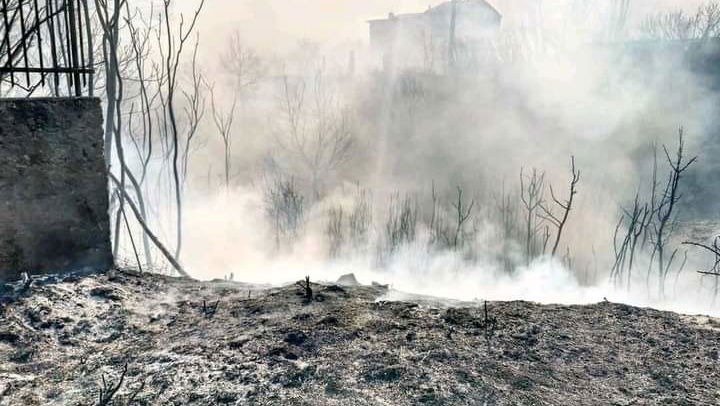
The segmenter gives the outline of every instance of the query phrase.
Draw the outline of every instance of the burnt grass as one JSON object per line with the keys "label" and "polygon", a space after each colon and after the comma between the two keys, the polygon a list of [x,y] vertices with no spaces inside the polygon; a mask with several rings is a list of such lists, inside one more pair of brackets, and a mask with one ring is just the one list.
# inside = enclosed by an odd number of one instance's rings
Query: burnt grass
{"label": "burnt grass", "polygon": [[313,284],[314,299],[308,302],[301,287],[264,288],[230,282],[207,282],[113,271],[101,275],[72,277],[49,284],[37,284],[24,292],[7,295],[0,306],[0,405],[99,405],[100,388],[120,385],[108,405],[653,405],[720,405],[720,321],[610,303],[581,306],[540,305],[526,302],[491,302],[486,309],[469,303],[450,307],[439,301],[418,299],[411,302],[382,301],[387,289],[381,286],[345,287]]}

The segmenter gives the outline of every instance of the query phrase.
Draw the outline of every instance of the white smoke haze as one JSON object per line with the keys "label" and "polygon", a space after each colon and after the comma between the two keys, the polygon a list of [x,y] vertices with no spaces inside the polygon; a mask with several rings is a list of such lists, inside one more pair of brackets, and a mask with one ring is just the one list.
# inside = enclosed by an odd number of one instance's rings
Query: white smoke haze
{"label": "white smoke haze", "polygon": [[[239,29],[259,47],[274,52],[292,47],[300,39],[327,42],[331,45],[347,41],[367,42],[367,20],[386,17],[390,12],[398,14],[425,11],[428,7],[437,5],[440,1],[408,0],[325,1],[317,0],[270,0],[261,2],[250,0],[231,1],[223,0],[209,2],[199,29],[208,38],[207,49],[219,50],[229,31]],[[504,25],[515,26],[531,23],[538,13],[542,13],[548,27],[560,28],[560,23],[566,22],[571,18],[570,11],[589,17],[576,25],[600,25],[598,18],[603,18],[613,1],[563,0],[489,0],[504,15]],[[692,11],[706,1],[700,0],[632,0],[630,7],[629,18],[635,23],[643,20],[648,14],[680,10]],[[184,11],[192,10],[194,2],[184,2],[177,7]]]}
{"label": "white smoke haze", "polygon": [[[232,273],[236,281],[261,284],[286,284],[310,275],[316,281],[334,282],[343,274],[354,273],[362,284],[374,282],[391,285],[392,290],[385,299],[400,300],[407,297],[402,292],[466,301],[490,300],[495,301],[521,300],[558,304],[589,304],[606,300],[691,314],[720,314],[708,305],[712,282],[702,289],[698,287],[695,275],[672,275],[669,296],[662,300],[648,293],[644,277],[634,278],[631,290],[619,288],[608,281],[606,276],[593,274],[604,270],[586,269],[581,273],[567,269],[561,262],[548,256],[540,257],[527,266],[519,266],[510,276],[494,263],[480,261],[471,265],[456,252],[448,251],[430,253],[423,242],[404,247],[392,256],[382,268],[378,268],[373,255],[349,255],[341,259],[327,260],[327,245],[318,230],[311,230],[294,246],[292,251],[278,254],[268,242],[271,232],[264,217],[262,195],[256,191],[245,189],[200,200],[188,209],[186,265],[193,272],[193,276],[208,280],[226,278]],[[589,286],[586,282],[599,276],[596,283]]]}
{"label": "white smoke haze", "polygon": [[[625,45],[608,39],[604,31],[610,2],[497,0],[493,3],[504,15],[502,36],[535,29],[543,34],[518,45],[517,59],[499,56],[477,73],[454,76],[420,69],[383,74],[381,59],[368,48],[367,20],[392,13],[423,12],[429,4],[418,1],[209,1],[200,19],[200,67],[214,87],[217,104],[226,109],[239,98],[234,123],[229,187],[225,188],[224,146],[212,119],[209,98],[185,181],[182,262],[193,277],[209,280],[233,276],[236,281],[283,284],[309,276],[314,280],[335,281],[341,274],[354,273],[362,283],[380,282],[400,291],[464,300],[526,300],[548,303],[583,304],[608,300],[689,313],[720,314],[713,298],[713,280],[695,273],[709,266],[705,254],[679,245],[686,237],[682,228],[669,244],[679,252],[666,278],[663,296],[657,293],[657,276],[646,276],[655,258],[639,250],[630,284],[609,279],[615,259],[613,238],[619,219],[637,194],[649,201],[654,145],[658,145],[659,182],[664,184],[668,171],[662,145],[674,154],[680,126],[684,128],[686,155],[701,157],[682,187],[684,199],[678,209],[683,224],[700,220],[709,222],[703,241],[714,234],[718,205],[712,199],[712,151],[706,147],[717,133],[717,95],[709,89],[707,78],[690,69],[681,55],[669,48],[669,57],[642,59],[641,23],[648,15],[682,9],[692,14],[702,1],[630,1]],[[552,207],[549,185],[560,199],[567,199],[572,155],[581,174],[579,189],[555,258],[542,248],[526,262],[519,184],[521,169],[527,178],[534,168],[545,174],[545,200]],[[171,248],[174,237],[174,209],[167,166],[158,157],[149,168],[147,198],[153,216],[152,225]],[[234,34],[263,61],[263,75],[249,88],[237,92],[221,61]],[[339,128],[352,135],[351,153],[334,162],[323,149],[314,167],[305,155],[322,129],[331,134]],[[450,230],[455,222],[458,186],[463,192],[463,204],[474,208],[455,241],[435,242],[431,222],[436,212]],[[388,219],[397,208],[400,217],[406,200],[413,236],[395,245],[389,244]],[[349,220],[363,201],[369,202],[366,236],[353,241]],[[299,102],[300,134],[310,134],[306,141],[294,144],[288,105]],[[515,208],[509,238],[504,238],[503,201]],[[342,226],[335,241],[331,232],[333,218]],[[122,245],[123,258],[134,258],[129,245]],[[139,161],[128,153],[130,167],[138,167]],[[178,12],[194,7],[189,2],[178,5]],[[165,267],[155,252],[153,266]],[[507,43],[494,44],[500,56]],[[438,198],[437,208],[432,202],[433,188]],[[680,270],[686,250],[689,259]]]}

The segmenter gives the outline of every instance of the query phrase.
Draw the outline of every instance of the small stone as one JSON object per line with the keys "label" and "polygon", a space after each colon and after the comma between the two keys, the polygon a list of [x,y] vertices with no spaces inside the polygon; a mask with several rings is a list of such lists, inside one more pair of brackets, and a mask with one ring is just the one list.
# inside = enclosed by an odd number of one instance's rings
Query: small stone
{"label": "small stone", "polygon": [[285,342],[292,345],[299,346],[303,344],[308,338],[307,336],[304,332],[298,331],[294,332],[289,332],[285,338]]}
{"label": "small stone", "polygon": [[349,273],[351,274],[346,274],[341,276],[337,281],[336,283],[339,285],[349,287],[358,286],[360,285],[355,276],[353,273]]}

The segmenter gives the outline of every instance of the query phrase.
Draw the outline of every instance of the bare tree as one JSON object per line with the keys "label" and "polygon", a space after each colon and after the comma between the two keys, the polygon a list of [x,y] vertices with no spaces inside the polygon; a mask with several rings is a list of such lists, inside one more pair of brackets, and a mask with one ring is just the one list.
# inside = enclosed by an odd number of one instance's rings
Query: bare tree
{"label": "bare tree", "polygon": [[[642,204],[638,192],[630,209],[623,209],[623,213],[616,227],[614,235],[614,251],[615,259],[609,276],[619,285],[624,275],[628,290],[632,280],[632,273],[635,265],[637,252],[645,252],[649,258],[647,262],[646,285],[650,290],[650,280],[653,270],[657,275],[659,296],[664,298],[666,281],[678,256],[679,248],[669,248],[674,238],[682,196],[680,192],[681,182],[688,169],[696,162],[697,158],[687,158],[685,153],[684,132],[681,127],[678,136],[679,140],[677,149],[673,158],[665,145],[663,149],[670,170],[663,188],[659,189],[657,149],[653,144],[653,167],[649,201]],[[676,279],[682,271],[687,261],[687,252],[677,270]],[[689,245],[703,245],[691,243]]]}
{"label": "bare tree", "polygon": [[[120,119],[122,97],[118,88],[122,86],[122,79],[120,73],[119,53],[121,13],[125,4],[125,0],[95,0],[96,12],[102,31],[102,39],[101,43],[103,55],[105,80],[106,112],[105,117],[105,151],[106,167],[110,168],[112,157],[113,134],[118,135],[121,127],[116,121]],[[120,176],[124,187],[124,174]]]}
{"label": "bare tree", "polygon": [[225,187],[228,191],[230,184],[231,162],[232,142],[233,138],[232,133],[232,129],[237,103],[237,96],[234,96],[229,111],[226,112],[217,106],[217,104],[213,85],[208,85],[211,95],[211,99],[212,115],[215,126],[223,141],[224,153],[224,169]]}
{"label": "bare tree", "polygon": [[713,259],[713,264],[708,271],[698,271],[698,273],[704,276],[710,276],[714,278],[713,299],[712,306],[714,306],[720,291],[720,237],[715,237],[711,244],[687,241],[682,244],[701,248],[712,255]]}
{"label": "bare tree", "polygon": [[239,31],[235,30],[232,34],[228,42],[225,50],[220,57],[221,66],[225,72],[230,77],[234,88],[237,93],[242,93],[246,90],[258,84],[266,74],[266,70],[263,62],[255,50],[244,42]]}
{"label": "bare tree", "polygon": [[525,175],[524,171],[521,167],[520,176],[520,199],[523,205],[525,214],[525,249],[526,265],[529,265],[532,259],[536,254],[535,242],[537,234],[541,229],[541,222],[539,221],[538,210],[544,203],[545,174],[533,169],[530,175]]}
{"label": "bare tree", "polygon": [[270,181],[266,181],[265,200],[265,205],[266,215],[272,226],[277,250],[283,249],[284,244],[292,244],[299,236],[305,222],[305,199],[298,189],[295,181],[292,177],[289,180],[279,177]]}
{"label": "bare tree", "polygon": [[[615,259],[611,271],[611,277],[618,286],[627,272],[626,283],[627,289],[630,290],[632,279],[632,273],[634,266],[636,253],[638,249],[644,249],[649,226],[653,216],[653,210],[648,203],[641,204],[639,194],[636,194],[632,209],[623,209],[623,214],[616,228],[614,239],[614,245]],[[626,233],[622,239],[622,243],[618,246],[618,236],[620,229],[625,226]]]}
{"label": "bare tree", "polygon": [[515,263],[512,258],[513,246],[520,233],[517,229],[518,227],[518,207],[517,198],[506,191],[504,181],[500,195],[496,200],[495,209],[500,223],[498,239],[500,240],[501,244],[500,260],[503,265],[503,269],[507,272],[511,272]]}
{"label": "bare tree", "polygon": [[[153,29],[150,25],[154,19],[155,9],[151,7],[148,18],[141,18],[142,14],[138,9],[132,14],[128,7],[127,15],[125,21],[128,29],[132,52],[132,59],[135,64],[136,81],[139,88],[140,105],[139,110],[141,121],[141,140],[136,140],[132,123],[131,121],[128,126],[131,139],[136,146],[138,158],[142,164],[141,170],[140,183],[144,183],[147,173],[148,166],[153,154],[154,131],[153,109],[162,89],[164,77],[157,75],[157,67],[151,59],[151,45],[150,40]],[[129,119],[130,121],[134,116],[132,107]],[[152,89],[153,83],[157,83],[156,88]]]}
{"label": "bare tree", "polygon": [[676,11],[648,16],[640,28],[643,36],[650,39],[661,40],[684,40],[699,39],[703,40],[720,36],[720,3],[716,1],[713,1],[700,5],[694,14],[688,14],[683,11]]}
{"label": "bare tree", "polygon": [[179,274],[186,277],[189,277],[189,275],[175,258],[155,234],[152,232],[150,228],[144,220],[140,211],[134,203],[126,190],[119,188],[120,182],[111,172],[110,178],[122,195],[123,194],[138,222],[148,236],[155,245]]}
{"label": "bare tree", "polygon": [[[124,203],[134,204],[127,193],[127,179],[139,207],[138,223],[145,224],[148,220],[148,213],[142,187],[152,150],[152,118],[150,114],[152,102],[148,89],[148,83],[157,81],[161,82],[163,78],[151,78],[147,76],[146,63],[150,55],[148,44],[152,28],[138,29],[135,22],[146,23],[144,19],[138,17],[138,9],[132,10],[125,0],[117,1],[95,0],[98,32],[94,32],[87,26],[87,36],[102,35],[99,43],[102,54],[101,62],[104,74],[95,77],[101,77],[107,109],[105,134],[106,162],[108,167],[112,161],[112,147],[114,143],[120,169],[116,189],[112,194],[111,207],[116,207],[116,218],[114,232],[114,252],[117,256],[121,241],[121,217],[125,218],[128,235],[132,241],[132,231],[125,215]],[[128,138],[135,147],[142,165],[142,176],[136,177],[126,162],[123,146],[123,137]],[[133,84],[138,83],[140,88],[140,109],[139,113],[142,118],[142,140],[138,141],[133,120],[135,113],[135,96],[127,94],[125,81]],[[146,262],[152,263],[149,235],[142,226]],[[130,46],[124,46],[121,42],[121,38],[128,38]],[[131,104],[129,115],[124,109],[126,102]],[[125,26],[121,28],[121,18],[125,22]],[[90,61],[95,60],[91,52]],[[150,19],[154,15],[151,10]]]}
{"label": "bare tree", "polygon": [[201,0],[187,25],[183,14],[180,15],[179,27],[175,30],[171,23],[172,18],[170,12],[172,0],[163,0],[163,12],[162,19],[163,27],[160,31],[158,38],[160,43],[164,34],[164,43],[160,47],[160,53],[164,61],[164,68],[167,79],[165,83],[165,112],[169,127],[169,132],[172,149],[172,172],[174,187],[176,210],[176,240],[175,257],[179,258],[181,253],[183,236],[182,195],[180,156],[181,131],[178,123],[175,97],[178,90],[178,72],[185,47],[193,32],[204,4],[205,0]]}
{"label": "bare tree", "polygon": [[184,109],[186,124],[186,134],[184,140],[184,145],[182,155],[182,174],[183,184],[187,181],[189,164],[191,153],[192,143],[198,132],[199,127],[205,114],[205,97],[202,92],[204,79],[204,75],[199,70],[197,59],[199,44],[199,35],[196,35],[195,43],[191,63],[190,90],[183,89],[182,92],[186,102]]}
{"label": "bare tree", "polygon": [[386,253],[394,253],[401,246],[415,241],[417,224],[417,203],[411,196],[407,195],[400,199],[400,194],[391,195],[385,226]]}
{"label": "bare tree", "polygon": [[[156,141],[161,141],[163,162],[167,164],[173,151],[169,138],[170,133],[166,90],[168,75],[165,55],[167,51],[163,35],[167,28],[166,13],[157,14],[153,5],[149,10],[136,8],[132,10],[126,2],[125,30],[119,33],[129,39],[129,54],[125,76],[137,94],[127,100],[131,105],[127,120],[126,132],[124,136],[130,140],[136,151],[139,164],[140,175],[136,177],[126,164],[124,173],[130,181],[143,223],[149,222],[148,203],[143,195],[143,191],[148,173],[148,166],[154,155]],[[199,40],[196,36],[190,67],[188,86],[176,87],[184,95],[183,136],[181,141],[180,162],[182,183],[186,182],[192,146],[205,110],[205,102],[200,85],[203,79],[198,66],[198,48]],[[147,262],[152,264],[152,256],[149,249],[149,237],[145,231],[143,237]],[[157,48],[153,50],[151,38],[155,34],[157,41]],[[155,136],[158,128],[160,137]]]}
{"label": "bare tree", "polygon": [[580,171],[576,169],[574,155],[571,159],[571,170],[572,178],[569,187],[569,197],[564,201],[560,201],[555,195],[552,185],[549,185],[550,192],[552,200],[561,210],[561,215],[555,215],[551,209],[542,201],[539,205],[541,217],[556,227],[555,240],[552,248],[551,255],[556,256],[559,244],[573,206],[574,198],[577,193],[577,186],[580,180]]}
{"label": "bare tree", "polygon": [[[104,152],[106,168],[110,170],[113,154],[113,140],[118,148],[117,152],[122,168],[124,167],[124,160],[122,154],[121,129],[123,125],[119,122],[122,118],[121,112],[122,94],[122,77],[120,71],[119,53],[118,49],[120,40],[119,35],[121,19],[121,13],[125,4],[124,0],[113,0],[109,2],[105,0],[95,0],[97,19],[102,32],[102,37],[100,43],[102,47],[104,75],[105,81],[105,97],[106,107],[104,137]],[[114,253],[117,254],[119,243],[120,210],[118,210],[115,226]],[[126,176],[125,170],[120,171],[120,186],[124,188]],[[124,203],[122,195],[119,195],[119,205],[121,209]]]}
{"label": "bare tree", "polygon": [[349,237],[354,247],[357,248],[365,247],[368,242],[373,219],[372,212],[372,196],[369,190],[358,187],[358,193],[352,211],[348,217]]}
{"label": "bare tree", "polygon": [[682,127],[679,131],[679,137],[678,148],[673,158],[664,145],[663,149],[668,163],[671,169],[664,189],[659,198],[655,212],[655,218],[653,224],[653,253],[657,258],[657,267],[659,290],[660,297],[664,296],[665,280],[675,257],[677,253],[677,248],[667,257],[667,245],[675,228],[675,222],[677,214],[678,204],[682,198],[680,191],[681,180],[688,169],[696,161],[697,157],[686,159],[684,148],[684,132]]}
{"label": "bare tree", "polygon": [[[123,120],[122,107],[124,95],[124,87],[121,64],[119,56],[121,14],[125,6],[125,0],[113,0],[112,4],[104,0],[95,0],[96,12],[102,31],[102,47],[105,77],[106,102],[105,153],[107,170],[110,171],[112,159],[113,141],[120,166],[120,175],[119,188],[124,189],[126,184],[126,179],[129,172],[126,168],[122,138]],[[125,195],[120,192],[112,196],[117,196],[117,203],[118,207],[114,229],[113,250],[114,257],[117,258],[120,244],[121,216],[124,211]]]}
{"label": "bare tree", "polygon": [[276,132],[276,139],[279,146],[287,155],[288,160],[298,163],[302,171],[307,172],[314,199],[320,198],[323,187],[323,179],[339,169],[351,160],[355,139],[352,129],[350,113],[339,101],[336,94],[330,89],[322,69],[319,69],[309,85],[303,77],[293,81],[287,76],[283,77],[282,111],[284,118],[281,128]]}
{"label": "bare tree", "polygon": [[346,239],[344,225],[344,211],[341,205],[337,207],[333,207],[328,210],[328,217],[326,229],[326,234],[329,244],[329,254],[332,259],[340,255]]}
{"label": "bare tree", "polygon": [[457,194],[456,201],[452,203],[456,216],[456,225],[453,237],[452,244],[453,249],[457,250],[458,248],[462,248],[467,238],[466,223],[471,216],[476,201],[473,198],[468,205],[463,198],[463,189],[458,186],[457,189]]}
{"label": "bare tree", "polygon": [[431,188],[432,210],[429,225],[430,235],[429,242],[431,246],[436,246],[436,247],[449,245],[450,241],[450,233],[447,227],[446,221],[441,202],[436,191],[435,183],[433,180]]}
{"label": "bare tree", "polygon": [[[136,9],[132,9],[126,0],[94,0],[96,15],[92,25],[86,21],[88,40],[98,36],[99,41],[89,41],[98,45],[97,53],[102,56],[95,58],[93,51],[89,57],[91,65],[97,60],[102,73],[90,79],[90,86],[97,85],[103,92],[106,108],[105,133],[104,137],[106,163],[115,188],[111,196],[111,206],[116,216],[114,232],[114,252],[117,256],[121,242],[121,219],[125,218],[125,225],[132,243],[132,232],[125,210],[126,203],[131,207],[143,232],[146,261],[152,262],[150,240],[155,244],[171,263],[177,263],[174,256],[166,255],[165,249],[149,228],[149,208],[143,188],[147,173],[147,168],[153,153],[155,122],[167,131],[169,112],[173,110],[172,97],[168,98],[163,95],[169,80],[177,77],[178,41],[162,36],[163,31],[170,37],[176,35],[176,28],[169,20],[170,0],[164,2],[164,14],[159,16],[156,27],[149,23],[155,19],[154,8],[150,9],[149,17]],[[124,146],[128,140],[137,153],[140,169],[137,176],[126,162]],[[180,17],[180,36],[193,29],[197,15],[188,29]],[[150,38],[153,32],[158,35],[158,50],[151,49]],[[163,63],[154,63],[153,58],[157,54],[163,59]],[[161,113],[157,115],[156,100],[161,100]],[[198,127],[189,123],[190,133],[194,133]],[[164,39],[168,39],[169,46],[164,46]],[[189,143],[193,136],[188,136],[185,141]],[[173,63],[167,64],[166,55]],[[193,77],[197,76],[197,71],[193,71]],[[112,170],[111,165],[119,167]],[[176,69],[171,71],[168,66]],[[182,153],[175,148],[176,153]]]}

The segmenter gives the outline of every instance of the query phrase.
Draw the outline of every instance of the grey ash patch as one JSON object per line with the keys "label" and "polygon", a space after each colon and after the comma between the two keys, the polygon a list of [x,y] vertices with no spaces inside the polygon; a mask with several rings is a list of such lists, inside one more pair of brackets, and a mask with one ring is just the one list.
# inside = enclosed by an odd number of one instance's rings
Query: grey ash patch
{"label": "grey ash patch", "polygon": [[[720,323],[714,320],[608,303],[586,306],[545,306],[524,302],[489,303],[487,319],[482,307],[418,297],[409,301],[388,301],[392,295],[382,286],[311,285],[316,299],[308,303],[300,287],[261,288],[235,283],[206,283],[165,277],[116,272],[33,286],[31,292],[3,302],[0,312],[0,405],[95,405],[103,375],[108,382],[118,382],[126,365],[127,371],[113,404],[162,405],[639,405],[720,405],[717,383],[720,376]],[[207,309],[218,302],[214,313]]]}

